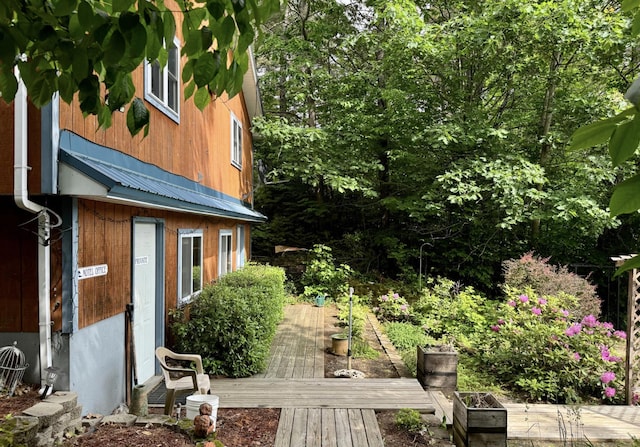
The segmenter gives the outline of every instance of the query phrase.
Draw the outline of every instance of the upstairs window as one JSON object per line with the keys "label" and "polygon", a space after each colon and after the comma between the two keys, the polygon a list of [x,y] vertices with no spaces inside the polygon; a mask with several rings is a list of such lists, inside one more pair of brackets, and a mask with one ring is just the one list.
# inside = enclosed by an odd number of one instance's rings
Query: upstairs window
{"label": "upstairs window", "polygon": [[178,253],[178,276],[179,280],[178,289],[178,305],[182,305],[188,302],[202,290],[202,264],[203,242],[203,235],[202,230],[179,230]]}
{"label": "upstairs window", "polygon": [[232,114],[231,117],[231,161],[233,165],[239,169],[242,169],[242,126],[239,120]]}
{"label": "upstairs window", "polygon": [[151,63],[147,62],[145,65],[145,99],[172,119],[179,123],[180,87],[179,89],[180,69],[179,42],[176,38],[173,44],[168,50],[168,58],[167,63],[163,68],[158,60]]}

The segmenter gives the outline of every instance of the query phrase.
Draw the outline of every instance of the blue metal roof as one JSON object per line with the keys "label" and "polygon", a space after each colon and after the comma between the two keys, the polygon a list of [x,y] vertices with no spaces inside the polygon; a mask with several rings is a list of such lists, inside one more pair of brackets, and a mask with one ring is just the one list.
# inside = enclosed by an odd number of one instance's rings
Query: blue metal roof
{"label": "blue metal roof", "polygon": [[225,217],[254,222],[261,222],[266,220],[265,216],[245,205],[242,201],[183,177],[110,148],[94,143],[64,129],[60,134],[59,157],[60,161],[85,175],[106,188],[108,199],[140,202],[145,204],[200,214]]}

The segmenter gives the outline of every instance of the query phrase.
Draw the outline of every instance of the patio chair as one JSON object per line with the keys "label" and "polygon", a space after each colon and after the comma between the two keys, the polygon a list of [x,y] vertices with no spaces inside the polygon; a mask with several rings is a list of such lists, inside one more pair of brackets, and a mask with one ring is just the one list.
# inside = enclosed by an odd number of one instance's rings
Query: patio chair
{"label": "patio chair", "polygon": [[[175,353],[164,347],[157,347],[155,353],[161,366],[167,391],[166,395],[164,411],[164,415],[170,415],[175,402],[176,394],[180,392],[191,391],[202,394],[210,394],[210,383],[209,376],[204,373],[201,356],[197,354],[181,354]],[[195,369],[176,366],[174,364],[185,361],[191,362],[195,364]]]}

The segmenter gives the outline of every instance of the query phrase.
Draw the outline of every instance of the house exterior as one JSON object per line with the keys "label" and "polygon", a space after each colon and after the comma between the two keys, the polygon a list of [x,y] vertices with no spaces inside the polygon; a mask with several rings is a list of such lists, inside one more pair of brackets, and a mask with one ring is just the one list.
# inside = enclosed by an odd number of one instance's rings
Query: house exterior
{"label": "house exterior", "polygon": [[125,113],[115,112],[111,128],[99,130],[95,116],[84,118],[77,104],[68,105],[57,99],[41,110],[31,106],[21,91],[11,105],[0,104],[0,248],[0,348],[16,342],[28,361],[24,382],[41,383],[51,365],[61,372],[53,388],[77,391],[84,413],[109,413],[127,398],[134,383],[142,383],[159,373],[153,350],[166,342],[169,310],[189,301],[205,284],[230,271],[240,268],[250,257],[251,224],[266,219],[252,208],[252,152],[251,119],[262,112],[253,65],[245,76],[242,93],[233,98],[219,97],[201,113],[181,92],[179,52],[170,57],[167,67],[146,63],[133,74],[137,96],[143,97],[151,114],[150,135],[131,137],[127,129]]}

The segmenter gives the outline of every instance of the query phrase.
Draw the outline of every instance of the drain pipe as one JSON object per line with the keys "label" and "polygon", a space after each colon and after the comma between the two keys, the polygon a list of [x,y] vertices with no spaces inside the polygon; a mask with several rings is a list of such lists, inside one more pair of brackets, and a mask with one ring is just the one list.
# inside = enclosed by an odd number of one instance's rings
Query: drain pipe
{"label": "drain pipe", "polygon": [[15,72],[19,85],[14,101],[14,200],[19,208],[38,215],[38,255],[39,313],[39,356],[41,384],[44,388],[47,375],[46,367],[52,367],[51,338],[50,284],[50,219],[46,208],[28,199],[27,173],[30,168],[27,161],[28,145],[27,93],[24,83],[21,79],[17,66]]}

